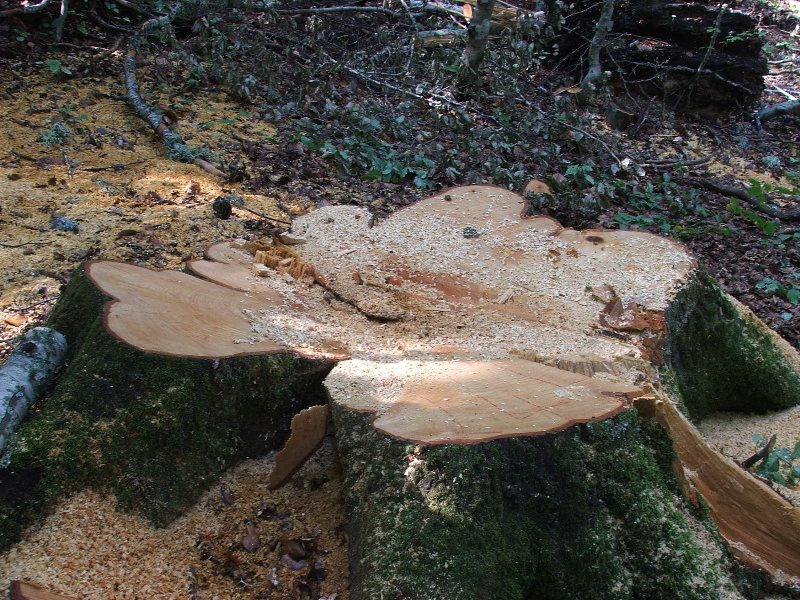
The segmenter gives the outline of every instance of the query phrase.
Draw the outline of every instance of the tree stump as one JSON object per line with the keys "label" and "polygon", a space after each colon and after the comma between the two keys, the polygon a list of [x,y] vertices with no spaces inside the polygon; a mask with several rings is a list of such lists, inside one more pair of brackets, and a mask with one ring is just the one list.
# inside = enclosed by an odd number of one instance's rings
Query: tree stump
{"label": "tree stump", "polygon": [[[702,441],[690,424],[664,413],[661,380],[695,417],[713,409],[763,410],[800,404],[800,363],[792,349],[719,290],[678,243],[642,232],[565,229],[548,217],[525,218],[525,199],[498,187],[458,187],[408,207],[376,225],[366,209],[343,206],[322,208],[293,222],[292,247],[275,240],[212,246],[204,259],[186,265],[197,276],[103,261],[88,263],[86,275],[111,301],[104,310],[105,335],[97,318],[44,412],[66,395],[65,386],[109,386],[130,355],[141,365],[170,363],[169,379],[145,380],[149,407],[186,371],[191,381],[201,373],[250,360],[282,365],[264,375],[262,390],[310,380],[315,386],[336,361],[325,382],[348,494],[353,598],[402,599],[504,598],[716,598],[722,589],[732,597],[756,597],[761,570],[787,586],[800,579],[800,519],[768,489],[726,490],[727,504],[708,491],[725,471],[724,459],[712,451],[690,477],[684,468]],[[248,402],[248,418],[235,421],[263,432],[288,425],[294,403],[281,394]],[[321,424],[311,411],[298,420],[285,455],[295,457],[272,480],[279,485],[319,435]],[[87,279],[76,278],[53,320],[72,327],[68,339],[87,329],[66,316],[81,292],[91,298]],[[50,425],[38,414],[17,435],[15,456],[30,459],[35,433]],[[217,391],[255,390],[234,366],[226,368]],[[174,399],[187,405],[185,418],[207,420],[189,394]],[[752,531],[739,528],[741,506],[761,507],[750,516]],[[108,392],[82,410],[102,411],[116,399]],[[144,454],[164,440],[154,435],[138,444]],[[723,539],[738,553],[749,569],[741,569],[731,558]],[[203,431],[202,442],[214,449],[216,431]],[[790,534],[770,536],[777,523]],[[681,432],[674,449],[668,432]]]}

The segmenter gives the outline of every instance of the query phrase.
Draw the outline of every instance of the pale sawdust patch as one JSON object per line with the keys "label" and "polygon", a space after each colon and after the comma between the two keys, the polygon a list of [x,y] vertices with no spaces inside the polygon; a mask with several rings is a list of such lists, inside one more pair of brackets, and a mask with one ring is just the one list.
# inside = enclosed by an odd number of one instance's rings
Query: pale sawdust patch
{"label": "pale sawdust patch", "polygon": [[[124,101],[102,96],[123,94],[123,86],[100,79],[88,85],[59,81],[45,75],[24,77],[25,86],[12,94],[0,90],[0,220],[0,241],[8,247],[0,247],[0,359],[23,329],[40,321],[57,299],[60,285],[83,260],[100,257],[143,264],[157,268],[179,268],[186,258],[200,256],[209,244],[243,235],[242,219],[255,218],[245,210],[233,209],[241,219],[223,221],[213,217],[210,204],[220,193],[233,192],[243,195],[248,206],[264,214],[286,219],[274,198],[247,193],[237,184],[226,183],[193,166],[166,159],[163,148],[144,122],[135,116]],[[193,147],[207,145],[216,150],[234,134],[257,140],[271,140],[276,130],[269,124],[248,117],[240,106],[219,95],[200,91],[191,113],[183,114],[178,129]],[[57,120],[63,120],[73,132],[64,146],[48,148],[37,139]],[[57,232],[50,227],[53,216],[63,216],[80,223],[78,233]],[[13,81],[19,77],[5,66],[0,66],[0,80]],[[122,169],[91,172],[85,168],[109,167],[115,164],[127,165]],[[30,106],[30,97],[42,98],[35,108]],[[38,162],[12,154],[13,150]],[[65,161],[72,165],[71,175]]]}
{"label": "pale sawdust patch", "polygon": [[[282,534],[292,537],[319,531],[318,554],[324,561],[328,575],[322,582],[322,595],[337,594],[337,600],[348,599],[347,539],[343,531],[342,484],[330,438],[285,487],[271,492],[267,487],[273,456],[250,460],[227,472],[220,481],[232,492],[233,502],[229,507],[222,503],[219,484],[205,494],[193,509],[164,529],[155,529],[144,518],[115,512],[113,499],[88,490],[62,501],[40,528],[29,530],[22,541],[0,556],[0,589],[7,589],[11,579],[30,580],[58,592],[86,600],[128,599],[165,600],[188,598],[189,568],[194,566],[200,599],[251,599],[263,594],[274,600],[296,599],[296,581],[303,571],[293,571],[282,565],[280,547],[271,551],[268,541]],[[254,552],[245,552],[239,545],[245,530],[244,519],[255,520],[262,547]],[[257,517],[257,512],[265,506],[290,514],[282,519]],[[280,586],[272,584],[273,568]]]}

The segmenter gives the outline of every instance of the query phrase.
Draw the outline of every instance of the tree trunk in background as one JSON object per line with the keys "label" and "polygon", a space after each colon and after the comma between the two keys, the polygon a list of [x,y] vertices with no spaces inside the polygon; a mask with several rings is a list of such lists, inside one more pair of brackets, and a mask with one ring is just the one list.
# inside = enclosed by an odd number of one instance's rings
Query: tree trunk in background
{"label": "tree trunk in background", "polygon": [[467,96],[475,93],[480,86],[479,69],[482,62],[491,27],[491,17],[496,0],[478,0],[471,20],[468,29],[466,47],[464,51],[461,68],[457,83],[457,88],[460,93]]}

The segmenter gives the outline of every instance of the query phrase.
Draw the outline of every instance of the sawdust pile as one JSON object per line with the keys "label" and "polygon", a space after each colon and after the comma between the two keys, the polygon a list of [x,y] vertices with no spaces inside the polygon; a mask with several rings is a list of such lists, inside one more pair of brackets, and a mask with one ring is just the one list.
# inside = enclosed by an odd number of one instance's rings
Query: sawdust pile
{"label": "sawdust pile", "polygon": [[[324,598],[328,600],[348,600],[347,542],[341,498],[342,484],[335,462],[333,446],[330,438],[283,489],[268,491],[267,478],[272,466],[272,456],[248,461],[229,471],[188,513],[164,529],[154,529],[144,519],[115,512],[113,500],[88,490],[62,502],[39,529],[29,531],[22,541],[0,556],[0,590],[6,590],[11,580],[22,579],[38,583],[52,590],[84,600],[132,599],[161,600],[190,598],[193,589],[199,598],[295,600],[299,598]],[[254,524],[255,539],[247,536],[246,519]]]}

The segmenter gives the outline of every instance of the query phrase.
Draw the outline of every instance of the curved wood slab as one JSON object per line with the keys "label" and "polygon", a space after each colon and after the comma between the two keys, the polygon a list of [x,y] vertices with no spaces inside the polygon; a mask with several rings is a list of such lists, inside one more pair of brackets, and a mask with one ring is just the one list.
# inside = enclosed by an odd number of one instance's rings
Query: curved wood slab
{"label": "curved wood slab", "polygon": [[800,511],[768,486],[710,447],[695,428],[668,399],[647,398],[635,402],[643,416],[653,418],[666,428],[672,439],[678,456],[681,479],[690,499],[698,492],[708,505],[721,534],[728,543],[733,554],[744,563],[766,572],[783,584],[800,586]]}
{"label": "curved wood slab", "polygon": [[31,583],[19,581],[12,581],[10,588],[10,596],[11,600],[75,600],[69,597],[49,591],[37,585]]}

